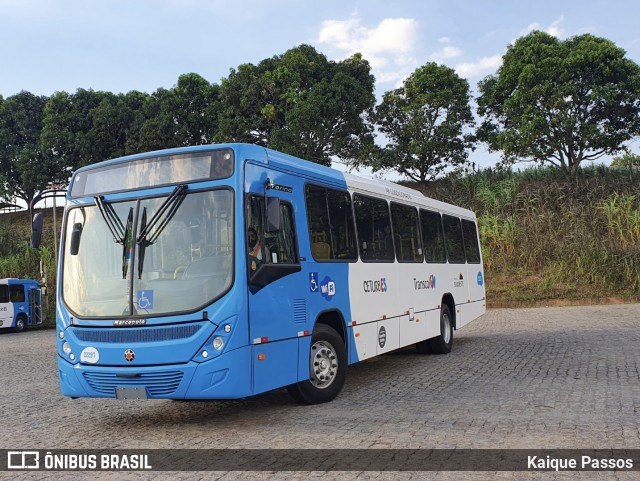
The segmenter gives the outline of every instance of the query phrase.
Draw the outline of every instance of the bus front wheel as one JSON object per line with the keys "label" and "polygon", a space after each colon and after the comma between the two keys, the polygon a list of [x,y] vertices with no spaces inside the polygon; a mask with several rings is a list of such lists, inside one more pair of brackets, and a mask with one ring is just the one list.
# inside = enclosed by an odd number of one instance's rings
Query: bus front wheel
{"label": "bus front wheel", "polygon": [[323,324],[318,324],[314,330],[311,342],[309,365],[310,369],[310,378],[287,388],[292,397],[298,402],[304,404],[317,404],[331,401],[338,395],[342,388],[346,379],[347,355],[344,342],[338,333],[332,328]]}
{"label": "bus front wheel", "polygon": [[18,333],[24,331],[26,327],[26,321],[25,317],[21,315],[16,320],[15,326],[14,327],[14,331]]}

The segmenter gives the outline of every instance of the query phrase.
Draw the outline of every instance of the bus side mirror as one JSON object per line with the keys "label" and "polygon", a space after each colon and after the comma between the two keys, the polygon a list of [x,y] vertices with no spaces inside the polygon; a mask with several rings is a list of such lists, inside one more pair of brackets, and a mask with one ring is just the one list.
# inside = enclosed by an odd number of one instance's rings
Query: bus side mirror
{"label": "bus side mirror", "polygon": [[79,248],[83,226],[81,223],[74,223],[71,236],[70,243],[70,255],[77,255],[79,251]]}
{"label": "bus side mirror", "polygon": [[266,227],[265,231],[268,233],[278,232],[281,228],[281,218],[280,199],[273,197],[267,197],[266,214]]}
{"label": "bus side mirror", "polygon": [[31,243],[31,247],[35,249],[39,248],[41,243],[43,228],[43,215],[40,211],[34,215],[32,222]]}

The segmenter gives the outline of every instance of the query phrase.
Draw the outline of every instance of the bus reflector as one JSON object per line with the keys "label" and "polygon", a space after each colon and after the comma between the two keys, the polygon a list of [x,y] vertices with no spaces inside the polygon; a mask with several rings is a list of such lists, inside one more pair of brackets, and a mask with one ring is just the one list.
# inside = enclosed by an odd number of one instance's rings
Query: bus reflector
{"label": "bus reflector", "polygon": [[266,359],[266,355],[264,354],[258,354],[258,361],[262,361]]}
{"label": "bus reflector", "polygon": [[386,320],[387,318],[386,314],[385,316],[384,314],[382,317],[383,320]]}
{"label": "bus reflector", "polygon": [[360,333],[355,333],[355,337],[359,337],[360,335]]}
{"label": "bus reflector", "polygon": [[307,336],[310,334],[308,330],[304,330],[306,331],[302,331],[298,332],[298,337],[302,337]]}
{"label": "bus reflector", "polygon": [[358,323],[356,321],[352,321],[351,324],[351,326],[354,326]]}
{"label": "bus reflector", "polygon": [[255,338],[253,341],[253,344],[257,344],[266,343],[268,342],[268,337],[263,337],[259,338]]}

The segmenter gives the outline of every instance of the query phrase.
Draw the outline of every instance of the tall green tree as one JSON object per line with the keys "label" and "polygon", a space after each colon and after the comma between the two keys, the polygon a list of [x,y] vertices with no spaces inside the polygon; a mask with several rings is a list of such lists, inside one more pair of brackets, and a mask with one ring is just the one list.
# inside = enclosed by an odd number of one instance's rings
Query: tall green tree
{"label": "tall green tree", "polygon": [[13,96],[9,97],[0,103],[0,168],[0,193],[5,200],[20,199],[29,204],[37,192],[45,188],[51,182],[61,182],[64,178],[64,167],[54,157],[49,155],[40,148],[39,140],[43,125],[44,109],[48,99],[44,96],[37,96],[25,90]]}
{"label": "tall green tree", "polygon": [[575,174],[582,162],[617,153],[624,149],[624,143],[640,133],[640,67],[625,56],[625,51],[606,39],[586,34],[562,41],[543,32],[533,32],[510,45],[496,74],[486,78],[479,83],[478,113],[485,118],[477,134],[488,143],[490,151],[501,151],[505,164],[520,161],[533,161],[554,166],[569,174]]}
{"label": "tall green tree", "polygon": [[474,147],[474,138],[472,131],[474,120],[470,106],[470,95],[468,82],[458,76],[454,70],[448,67],[434,63],[429,63],[417,69],[406,79],[402,87],[385,93],[382,102],[376,109],[375,119],[379,129],[387,137],[388,142],[382,149],[382,153],[370,164],[374,171],[390,169],[421,183],[434,179],[447,168],[465,166],[468,162],[468,151]]}
{"label": "tall green tree", "polygon": [[91,90],[78,89],[74,95],[63,92],[56,92],[46,104],[40,144],[43,151],[56,158],[71,171],[82,166],[124,155],[137,152],[141,129],[145,120],[144,109],[152,96],[141,92],[133,91],[126,94],[114,94],[110,92],[98,92]]}
{"label": "tall green tree", "polygon": [[153,95],[152,100],[145,106],[145,115],[146,119],[139,134],[139,150],[142,151],[211,143],[217,130],[217,118],[220,107],[219,98],[219,86],[210,83],[198,74],[192,73],[180,75],[176,85],[170,89],[159,88]]}
{"label": "tall green tree", "polygon": [[[103,145],[96,145],[96,137],[101,137],[94,132],[93,110],[100,106],[103,101],[114,95],[106,92],[97,92],[92,90],[78,89],[74,95],[66,92],[56,92],[46,104],[40,143],[42,150],[55,157],[70,170],[105,159],[103,155]],[[102,108],[106,108],[106,103]]]}
{"label": "tall green tree", "polygon": [[336,156],[348,163],[357,163],[373,145],[373,130],[368,118],[376,101],[373,94],[374,80],[368,63],[359,53],[341,62],[330,61],[310,45],[301,45],[280,55],[261,61],[258,65],[244,64],[231,71],[229,77],[222,81],[220,90],[221,108],[218,133],[216,137],[218,141],[234,141],[254,143],[283,151],[325,165],[330,165],[332,156]]}
{"label": "tall green tree", "polygon": [[137,152],[137,140],[144,121],[143,109],[150,95],[136,91],[132,91],[125,94],[117,94],[105,93],[99,104],[90,111],[91,129],[87,135],[91,147],[87,152],[87,161],[92,163]]}

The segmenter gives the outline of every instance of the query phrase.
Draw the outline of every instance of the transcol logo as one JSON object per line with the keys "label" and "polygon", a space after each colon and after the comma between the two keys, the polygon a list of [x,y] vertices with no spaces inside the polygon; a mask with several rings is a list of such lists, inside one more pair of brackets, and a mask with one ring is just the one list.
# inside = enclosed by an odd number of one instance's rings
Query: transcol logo
{"label": "transcol logo", "polygon": [[419,280],[415,278],[413,279],[414,283],[414,289],[417,290],[430,289],[434,289],[436,286],[436,278],[434,275],[430,275],[428,279],[426,280]]}
{"label": "transcol logo", "polygon": [[388,287],[386,278],[381,278],[378,280],[367,280],[363,282],[363,286],[364,292],[369,293],[378,293],[376,292],[385,293],[388,291]]}

